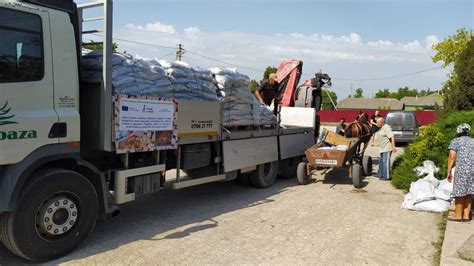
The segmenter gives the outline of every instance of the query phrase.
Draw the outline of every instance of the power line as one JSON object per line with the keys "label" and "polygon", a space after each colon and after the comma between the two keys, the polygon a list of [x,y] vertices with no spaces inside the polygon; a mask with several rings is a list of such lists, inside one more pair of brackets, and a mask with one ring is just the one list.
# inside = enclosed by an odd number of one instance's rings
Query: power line
{"label": "power line", "polygon": [[173,52],[167,54],[156,58],[157,60],[162,59],[168,56],[175,54],[174,50]]}
{"label": "power line", "polygon": [[264,71],[256,69],[239,65],[227,62],[214,58],[207,56],[185,49],[188,53],[196,55],[204,58],[209,60],[221,63],[245,69],[258,72],[261,73]]}
{"label": "power line", "polygon": [[[148,43],[140,42],[129,40],[113,37],[114,40],[130,43],[136,44],[149,46],[161,48],[171,49],[175,50],[176,48],[177,47],[168,46],[153,44]],[[103,37],[103,36],[99,34],[95,34],[91,33],[90,35],[98,36],[99,37]]]}
{"label": "power line", "polygon": [[[214,58],[194,52],[187,49],[182,48],[178,48],[178,50],[180,50],[183,52],[187,52],[191,54],[205,58],[209,60],[241,68],[253,71],[256,71],[260,73],[265,73],[261,70],[235,64],[227,62]],[[167,46],[140,42],[128,40],[114,37],[114,40],[143,45],[155,47],[171,49],[175,50],[177,48],[175,47]],[[91,33],[91,35],[97,36],[99,37],[103,37],[102,35],[96,34]]]}
{"label": "power line", "polygon": [[[343,78],[333,77],[332,80],[355,81],[371,81],[391,79],[408,76],[414,75],[422,73],[436,70],[444,68],[442,67],[437,67],[410,73],[391,76],[375,78]],[[211,57],[182,48],[177,48],[183,51],[190,53],[188,54],[193,54],[212,61],[218,62],[224,64],[233,66],[261,73],[265,73],[258,69],[253,68],[240,65],[224,61]],[[176,50],[176,47],[160,45],[128,40],[114,37],[113,39],[116,40],[136,44],[149,46],[163,48]],[[98,34],[90,33],[92,35],[103,37],[103,36]],[[163,57],[173,54],[174,52],[171,53],[164,56]]]}
{"label": "power line", "polygon": [[434,67],[436,68],[432,68],[419,71],[410,73],[397,75],[384,77],[376,78],[352,78],[354,79],[346,78],[341,78],[335,77],[331,79],[337,80],[352,81],[373,81],[380,80],[391,79],[408,76],[414,75],[418,74],[435,70],[441,69],[444,67]]}

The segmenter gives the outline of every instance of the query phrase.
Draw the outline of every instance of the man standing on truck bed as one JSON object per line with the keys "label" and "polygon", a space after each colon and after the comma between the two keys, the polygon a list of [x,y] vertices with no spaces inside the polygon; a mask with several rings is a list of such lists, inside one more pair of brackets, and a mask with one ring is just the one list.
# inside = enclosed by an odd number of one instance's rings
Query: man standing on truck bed
{"label": "man standing on truck bed", "polygon": [[271,73],[269,76],[268,80],[263,81],[262,85],[261,85],[259,90],[257,90],[255,94],[260,103],[265,105],[270,106],[274,100],[278,91],[278,86],[277,77],[276,73]]}

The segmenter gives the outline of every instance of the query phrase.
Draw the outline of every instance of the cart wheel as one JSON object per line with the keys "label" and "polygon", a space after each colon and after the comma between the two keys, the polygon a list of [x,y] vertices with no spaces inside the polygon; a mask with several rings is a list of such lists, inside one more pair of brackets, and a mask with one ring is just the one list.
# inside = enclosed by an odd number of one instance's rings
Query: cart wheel
{"label": "cart wheel", "polygon": [[363,159],[362,164],[364,176],[371,176],[372,174],[372,157],[370,156],[363,156]]}
{"label": "cart wheel", "polygon": [[361,165],[357,163],[356,163],[351,166],[352,168],[352,178],[353,184],[355,188],[362,188],[363,172]]}
{"label": "cart wheel", "polygon": [[305,185],[309,184],[310,178],[307,173],[307,163],[302,162],[298,164],[297,171],[297,179],[299,184],[301,185]]}

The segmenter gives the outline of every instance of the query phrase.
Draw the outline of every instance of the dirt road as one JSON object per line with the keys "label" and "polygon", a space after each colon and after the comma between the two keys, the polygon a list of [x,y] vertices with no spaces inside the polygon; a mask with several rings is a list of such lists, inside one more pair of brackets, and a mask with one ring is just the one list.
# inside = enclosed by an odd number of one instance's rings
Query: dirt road
{"label": "dirt road", "polygon": [[[324,179],[320,172],[315,176],[317,181],[306,186],[298,186],[295,180],[280,180],[270,188],[261,190],[232,183],[218,183],[177,191],[169,191],[123,206],[121,215],[115,219],[99,223],[94,233],[85,245],[70,255],[51,263],[81,264],[102,263],[127,264],[168,264],[244,264],[268,263],[291,264],[398,264],[432,265],[435,251],[433,244],[439,236],[436,225],[440,215],[402,210],[400,206],[403,198],[402,192],[396,190],[388,183],[372,177],[366,178],[367,186],[361,191],[354,190],[346,171],[332,171]],[[0,264],[24,262],[9,254],[4,248],[0,246]],[[374,153],[374,147],[369,152]]]}

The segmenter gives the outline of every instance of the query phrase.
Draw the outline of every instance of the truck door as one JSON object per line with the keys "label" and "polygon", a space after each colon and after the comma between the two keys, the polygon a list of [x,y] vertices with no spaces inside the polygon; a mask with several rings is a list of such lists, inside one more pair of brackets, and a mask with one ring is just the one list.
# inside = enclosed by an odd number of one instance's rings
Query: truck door
{"label": "truck door", "polygon": [[[58,116],[54,109],[53,98],[53,83],[51,42],[48,11],[44,9],[30,6],[26,4],[17,3],[0,2],[0,165],[17,163],[37,149],[46,145],[58,143],[58,138],[49,138],[49,133],[54,124],[58,122]],[[50,146],[55,149],[58,145]]]}

